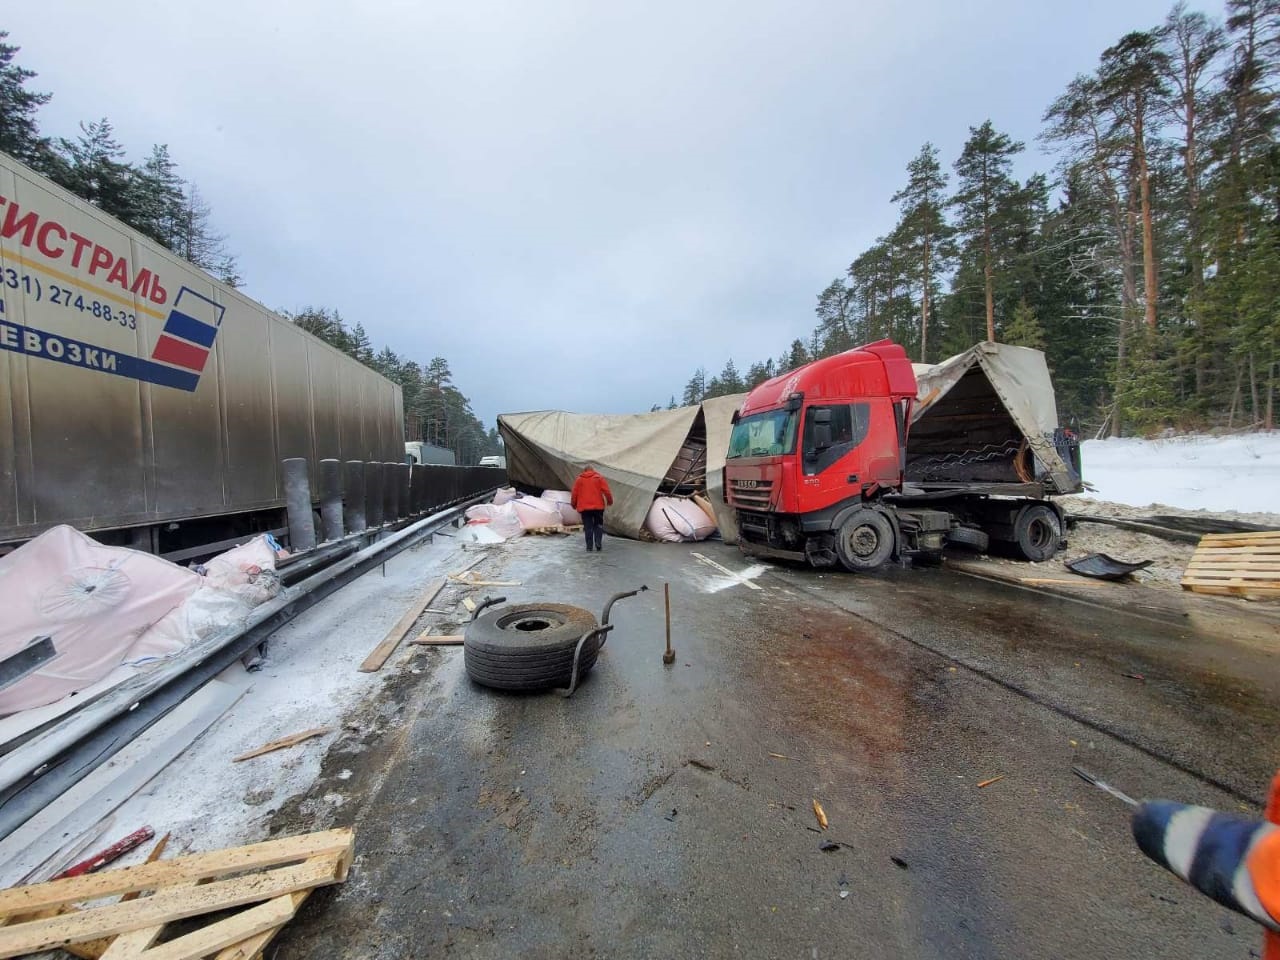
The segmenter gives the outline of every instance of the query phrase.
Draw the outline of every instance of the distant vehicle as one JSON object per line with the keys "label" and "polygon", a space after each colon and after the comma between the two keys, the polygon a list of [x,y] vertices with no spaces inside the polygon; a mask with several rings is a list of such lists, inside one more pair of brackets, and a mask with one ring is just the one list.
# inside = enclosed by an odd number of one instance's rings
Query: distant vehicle
{"label": "distant vehicle", "polygon": [[410,463],[419,464],[446,465],[452,466],[456,464],[456,455],[451,449],[420,441],[411,441],[404,444],[406,458]]}
{"label": "distant vehicle", "polygon": [[480,458],[478,465],[484,467],[493,467],[500,468],[505,470],[507,465],[505,456],[490,455]]}
{"label": "distant vehicle", "polygon": [[799,560],[824,568],[838,564],[851,571],[873,571],[894,558],[938,563],[945,542],[958,543],[981,550],[995,542],[1031,561],[1048,560],[1065,546],[1063,513],[1047,496],[1080,491],[1078,443],[1041,421],[1056,418],[1047,368],[1039,351],[984,343],[971,355],[982,362],[944,364],[956,377],[919,401],[916,374],[902,346],[885,340],[813,362],[768,381],[751,391],[735,417],[725,467],[725,493],[739,525],[739,546],[747,554]]}

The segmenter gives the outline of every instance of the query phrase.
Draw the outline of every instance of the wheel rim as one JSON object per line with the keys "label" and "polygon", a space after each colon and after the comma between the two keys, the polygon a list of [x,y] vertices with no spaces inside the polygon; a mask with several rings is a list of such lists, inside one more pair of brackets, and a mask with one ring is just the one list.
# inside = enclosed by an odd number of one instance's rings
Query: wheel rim
{"label": "wheel rim", "polygon": [[1045,549],[1052,545],[1056,532],[1054,525],[1044,518],[1035,518],[1028,525],[1027,534],[1028,544],[1033,548],[1039,550]]}
{"label": "wheel rim", "polygon": [[537,632],[564,625],[566,618],[554,611],[546,610],[527,610],[514,612],[498,619],[496,625],[503,630],[512,630],[522,632]]}
{"label": "wheel rim", "polygon": [[880,545],[880,534],[872,525],[864,524],[853,529],[847,538],[847,542],[851,555],[864,559],[874,555]]}

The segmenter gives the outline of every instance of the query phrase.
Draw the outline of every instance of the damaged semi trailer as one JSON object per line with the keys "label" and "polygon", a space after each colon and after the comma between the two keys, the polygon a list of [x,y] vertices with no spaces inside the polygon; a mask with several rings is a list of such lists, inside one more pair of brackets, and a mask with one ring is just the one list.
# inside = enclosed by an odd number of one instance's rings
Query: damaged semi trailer
{"label": "damaged semi trailer", "polygon": [[839,564],[849,571],[872,571],[892,560],[938,563],[948,541],[983,550],[994,545],[1036,562],[1050,558],[1065,546],[1063,513],[1048,497],[1081,490],[1078,443],[1054,424],[1056,412],[1043,355],[1035,350],[984,343],[937,366],[912,365],[902,347],[885,340],[813,362],[768,381],[751,391],[736,415],[725,466],[725,496],[737,519],[740,547],[746,554],[804,561],[823,568]]}

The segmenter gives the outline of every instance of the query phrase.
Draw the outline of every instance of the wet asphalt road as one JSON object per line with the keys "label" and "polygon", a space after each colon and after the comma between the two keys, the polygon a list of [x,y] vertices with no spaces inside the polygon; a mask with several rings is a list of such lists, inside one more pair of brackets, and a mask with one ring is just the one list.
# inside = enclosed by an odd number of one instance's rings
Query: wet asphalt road
{"label": "wet asphalt road", "polygon": [[[590,677],[573,698],[496,694],[468,683],[459,648],[410,650],[388,664],[388,685],[331,751],[312,796],[339,794],[336,818],[317,822],[305,800],[281,812],[274,829],[290,832],[338,823],[357,826],[357,862],[346,885],[315,894],[279,940],[279,958],[326,957],[1233,957],[1254,957],[1260,939],[1254,926],[1209,902],[1144,859],[1129,839],[1125,807],[1069,774],[1078,762],[1138,796],[1160,796],[1255,813],[1280,757],[1280,647],[1194,632],[1176,621],[1131,615],[941,570],[896,570],[872,579],[769,566],[746,586],[695,559],[698,552],[738,572],[752,566],[724,545],[655,546],[609,539],[602,555],[586,554],[577,539],[526,538],[493,550],[478,570],[523,584],[504,591],[512,600],[552,599],[598,609],[610,594],[645,583],[658,589],[617,605],[615,630]],[[670,581],[677,663],[663,668],[662,581]],[[818,799],[831,827],[819,834],[811,804]]]}

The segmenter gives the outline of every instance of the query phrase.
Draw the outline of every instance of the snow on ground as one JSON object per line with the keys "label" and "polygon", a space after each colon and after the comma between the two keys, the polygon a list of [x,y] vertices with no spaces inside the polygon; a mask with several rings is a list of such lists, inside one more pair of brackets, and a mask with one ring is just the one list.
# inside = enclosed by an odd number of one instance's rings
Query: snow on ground
{"label": "snow on ground", "polygon": [[1215,436],[1194,435],[1155,440],[1128,438],[1086,441],[1082,446],[1082,468],[1085,481],[1096,488],[1085,497],[1138,507],[1161,505],[1219,513],[1229,511],[1280,514],[1280,430],[1262,433]]}
{"label": "snow on ground", "polygon": [[[263,840],[270,817],[289,798],[306,791],[320,774],[322,758],[342,731],[343,718],[395,673],[394,665],[405,653],[402,645],[379,673],[360,673],[358,666],[421,593],[427,581],[464,565],[472,556],[460,556],[452,541],[438,541],[403,552],[386,563],[386,577],[376,568],[298,617],[271,637],[262,669],[252,673],[248,692],[200,738],[116,813],[111,839],[147,823],[160,835],[172,830],[168,858],[185,849],[205,850]],[[234,764],[232,758],[280,737],[326,725],[334,732],[292,747]],[[140,860],[149,844],[119,864]]]}

